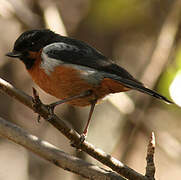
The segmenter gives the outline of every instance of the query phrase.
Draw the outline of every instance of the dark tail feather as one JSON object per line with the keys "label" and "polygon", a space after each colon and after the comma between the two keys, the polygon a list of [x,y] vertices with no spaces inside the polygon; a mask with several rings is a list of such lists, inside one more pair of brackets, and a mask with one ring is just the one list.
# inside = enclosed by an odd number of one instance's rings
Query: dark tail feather
{"label": "dark tail feather", "polygon": [[117,80],[121,83],[130,88],[133,89],[137,90],[143,93],[145,93],[161,100],[165,101],[165,102],[170,104],[174,104],[173,102],[169,100],[165,97],[154,91],[145,87],[144,86],[142,83],[134,80],[121,78],[117,76],[115,77],[112,76],[113,79]]}
{"label": "dark tail feather", "polygon": [[143,86],[139,87],[137,87],[133,88],[143,93],[145,93],[159,99],[165,101],[165,102],[171,104],[175,104],[173,102],[169,100],[165,97],[154,91]]}

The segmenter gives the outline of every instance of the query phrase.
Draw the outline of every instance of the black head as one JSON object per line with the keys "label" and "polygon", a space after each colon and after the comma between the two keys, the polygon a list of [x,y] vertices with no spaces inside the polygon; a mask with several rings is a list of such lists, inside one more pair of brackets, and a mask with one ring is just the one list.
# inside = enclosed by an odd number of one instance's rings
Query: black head
{"label": "black head", "polygon": [[29,57],[29,52],[37,52],[45,46],[53,42],[54,40],[57,36],[58,35],[49,30],[45,29],[41,30],[31,30],[27,31],[20,35],[18,39],[15,42],[14,46],[13,51],[6,54],[8,56],[14,58],[18,58],[22,60],[25,64],[27,68],[31,68],[30,65],[31,67],[33,62],[34,64],[34,60]]}

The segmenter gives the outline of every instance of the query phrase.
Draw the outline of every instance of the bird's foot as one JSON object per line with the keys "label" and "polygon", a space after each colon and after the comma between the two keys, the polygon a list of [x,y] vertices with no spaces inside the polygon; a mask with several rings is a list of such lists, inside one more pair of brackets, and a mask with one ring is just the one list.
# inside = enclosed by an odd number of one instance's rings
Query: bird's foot
{"label": "bird's foot", "polygon": [[[34,112],[36,112],[37,113],[39,108],[40,108],[43,103],[41,101],[39,97],[38,93],[34,87],[32,88],[33,90],[33,96],[32,103],[33,101]],[[41,118],[40,114],[39,116],[38,114],[37,122],[39,123]]]}
{"label": "bird's foot", "polygon": [[72,147],[76,148],[77,151],[81,151],[81,148],[80,148],[83,143],[84,142],[86,138],[86,134],[82,133],[80,136],[79,141],[75,143],[74,141],[71,141],[70,144]]}
{"label": "bird's foot", "polygon": [[86,134],[82,133],[80,136],[80,141],[81,145],[85,140],[86,138]]}
{"label": "bird's foot", "polygon": [[55,114],[54,113],[55,106],[53,102],[52,104],[46,105],[45,105],[47,108],[49,112],[49,115],[47,119],[48,121],[52,121],[51,120]]}
{"label": "bird's foot", "polygon": [[[42,103],[42,102],[39,97],[38,93],[34,87],[33,90],[33,100],[32,98],[34,110],[36,113],[40,111],[38,110],[42,107],[40,106],[44,106],[49,112],[49,116],[45,119],[49,121],[53,118],[54,114],[54,110],[55,106],[54,103],[47,105]],[[41,115],[38,115],[37,121],[39,124],[41,117]]]}

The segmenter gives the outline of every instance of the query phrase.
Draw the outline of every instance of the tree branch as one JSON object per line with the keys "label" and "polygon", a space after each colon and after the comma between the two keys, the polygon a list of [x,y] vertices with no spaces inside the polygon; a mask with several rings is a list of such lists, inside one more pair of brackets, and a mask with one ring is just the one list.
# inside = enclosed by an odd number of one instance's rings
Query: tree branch
{"label": "tree branch", "polygon": [[146,156],[147,163],[146,172],[145,176],[146,176],[151,180],[155,180],[154,176],[155,174],[155,166],[154,161],[155,145],[155,136],[153,132],[152,132],[150,140],[148,145],[147,152],[147,158]]}
{"label": "tree branch", "polygon": [[14,124],[8,121],[7,121],[0,117],[0,135],[11,140],[12,141],[23,146],[33,152],[45,159],[58,166],[64,169],[75,173],[89,179],[111,180],[124,180],[124,178],[120,177],[117,173],[110,171],[104,169],[94,165],[86,162],[76,157],[70,155],[62,151],[53,145],[47,142],[42,140],[35,136],[26,132],[26,131]]}
{"label": "tree branch", "polygon": [[[130,180],[148,180],[148,178],[130,168],[110,155],[97,148],[96,148],[91,144],[86,141],[84,141],[81,145],[80,142],[80,136],[75,130],[71,129],[67,123],[61,119],[54,115],[49,122],[56,128],[65,136],[66,136],[72,143],[73,141],[75,146],[88,154],[109,167],[124,177]],[[46,106],[42,104],[37,108],[34,107],[33,98],[30,96],[12,86],[11,84],[0,78],[0,90],[19,101],[30,108],[35,111],[40,115],[46,120],[50,115],[48,110]]]}

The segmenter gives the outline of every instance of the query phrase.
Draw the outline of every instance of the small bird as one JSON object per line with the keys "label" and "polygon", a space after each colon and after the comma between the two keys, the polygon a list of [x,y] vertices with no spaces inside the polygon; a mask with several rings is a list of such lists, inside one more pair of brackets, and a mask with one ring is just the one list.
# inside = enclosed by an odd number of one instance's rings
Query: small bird
{"label": "small bird", "polygon": [[168,103],[173,103],[165,97],[154,91],[145,87],[142,83],[137,80],[123,68],[113,62],[103,55],[98,51],[84,42],[71,38],[62,36],[47,29],[43,29],[41,30],[30,30],[21,34],[15,42],[12,52],[7,53],[6,55],[13,58],[19,58],[24,63],[27,70],[36,84],[46,92],[61,100],[49,105],[53,109],[57,104],[67,103],[76,106],[81,106],[81,107],[89,105],[91,106],[87,123],[81,137],[85,139],[92,114],[96,103],[107,95],[113,93],[117,93],[132,90],[136,90],[145,93]]}

